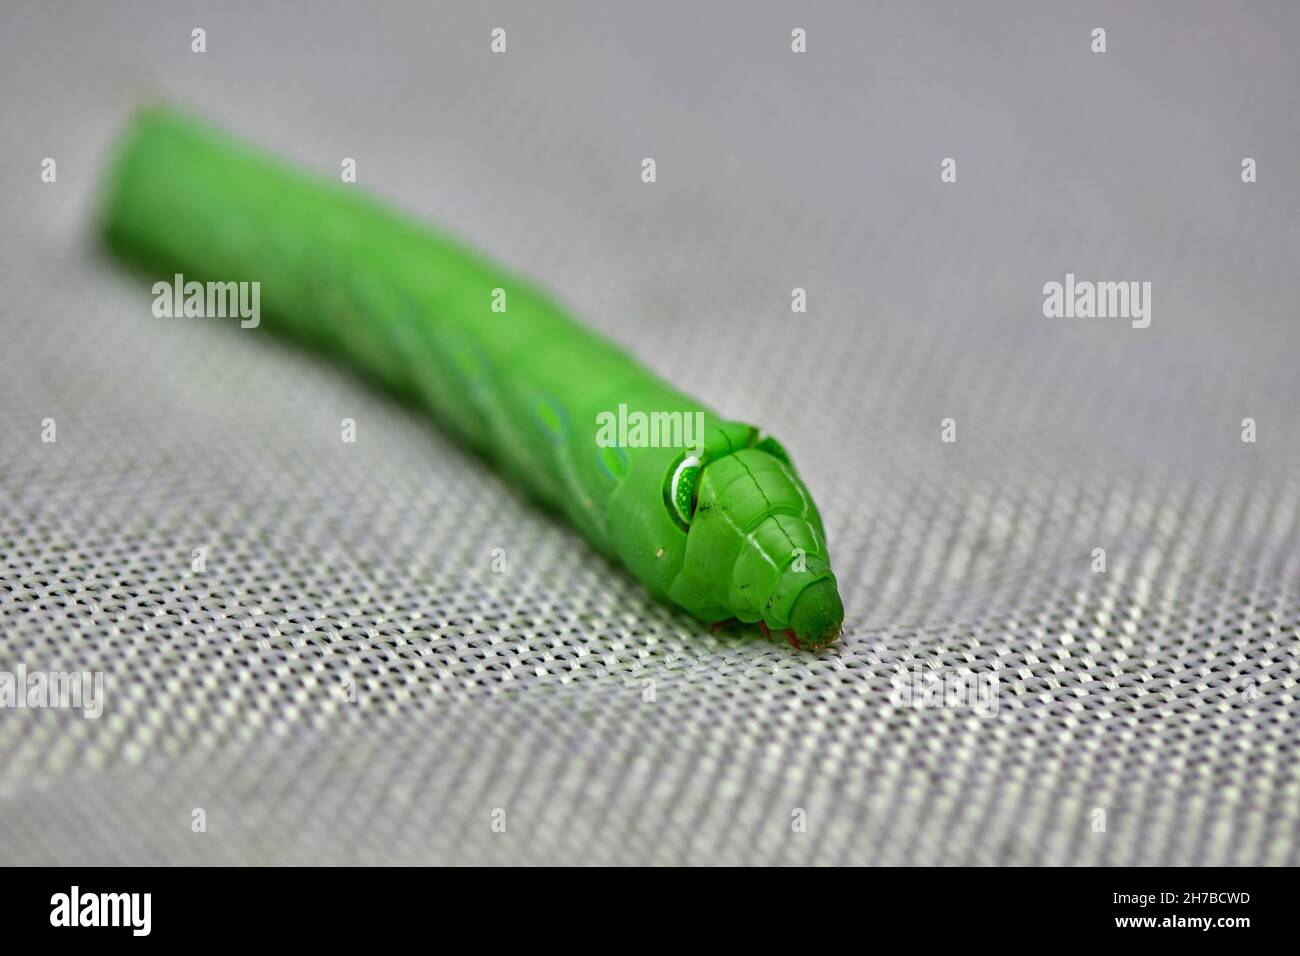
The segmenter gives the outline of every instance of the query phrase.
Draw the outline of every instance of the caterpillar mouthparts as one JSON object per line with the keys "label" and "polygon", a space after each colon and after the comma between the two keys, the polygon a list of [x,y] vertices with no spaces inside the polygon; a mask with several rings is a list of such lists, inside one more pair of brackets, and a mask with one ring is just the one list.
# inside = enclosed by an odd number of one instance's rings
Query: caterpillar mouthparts
{"label": "caterpillar mouthparts", "polygon": [[825,646],[837,640],[841,633],[844,615],[843,605],[835,583],[831,579],[823,578],[811,584],[802,591],[796,600],[790,615],[790,625],[800,643],[815,648]]}

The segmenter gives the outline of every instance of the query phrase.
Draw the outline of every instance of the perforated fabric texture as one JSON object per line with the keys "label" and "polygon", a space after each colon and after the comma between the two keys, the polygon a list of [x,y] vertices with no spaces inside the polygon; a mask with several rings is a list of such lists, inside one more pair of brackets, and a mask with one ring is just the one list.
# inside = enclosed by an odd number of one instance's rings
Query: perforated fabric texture
{"label": "perforated fabric texture", "polygon": [[[1298,7],[1277,4],[686,4],[163,4],[6,4],[0,31],[2,268],[0,383],[0,669],[101,671],[106,683],[102,717],[62,708],[0,710],[0,863],[525,863],[1300,864],[1300,547],[1300,375],[1296,353]],[[103,258],[91,242],[93,202],[110,143],[135,105],[163,96],[328,176],[354,157],[360,186],[462,236],[552,290],[579,315],[723,413],[763,425],[788,446],[822,509],[849,620],[837,649],[814,656],[740,630],[717,633],[660,604],[418,415],[264,332],[219,319],[155,319],[148,280]],[[1045,318],[1044,283],[1082,279],[1151,282],[1151,320]],[[902,698],[917,672],[998,683],[989,700]],[[490,53],[492,28],[507,30],[507,53]],[[657,183],[641,182],[642,158],[657,160]],[[57,159],[57,182],[41,182],[42,158]],[[190,52],[193,28],[206,29],[207,53]],[[1107,29],[1107,52],[1091,52],[1093,27]],[[792,29],[807,30],[807,53],[791,52]],[[791,312],[792,289],[806,289],[808,312]],[[341,419],[356,420],[357,442],[340,441]]]}

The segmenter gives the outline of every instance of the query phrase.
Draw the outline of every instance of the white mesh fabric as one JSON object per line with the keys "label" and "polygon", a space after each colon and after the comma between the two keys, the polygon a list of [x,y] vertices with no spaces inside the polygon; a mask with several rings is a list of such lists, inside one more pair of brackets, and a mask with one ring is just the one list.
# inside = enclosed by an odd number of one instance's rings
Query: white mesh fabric
{"label": "white mesh fabric", "polygon": [[[1117,3],[1082,12],[1036,6],[663,4],[619,12],[604,5],[221,5],[83,3],[4,9],[0,48],[4,111],[0,251],[0,668],[102,670],[107,682],[104,716],[92,721],[66,709],[0,710],[0,863],[1299,863],[1300,397],[1294,286],[1298,251],[1296,7]],[[361,186],[459,234],[551,289],[583,317],[723,413],[764,425],[790,448],[824,515],[850,625],[836,651],[815,657],[741,633],[718,634],[663,606],[411,411],[265,333],[218,320],[153,318],[148,281],[99,257],[90,242],[93,200],[109,143],[133,106],[158,92],[327,175],[355,157]],[[1065,276],[1152,282],[1152,324],[1043,317],[1041,289]],[[997,710],[896,707],[890,678],[913,667],[998,676]],[[1108,53],[1089,52],[1092,27],[1108,29]],[[488,52],[495,26],[507,28],[508,53]],[[790,53],[792,28],[808,30],[808,53]],[[939,183],[942,158],[957,159],[957,183]],[[808,314],[790,312],[792,288],[807,289]],[[193,27],[207,29],[207,53],[189,51]],[[1258,159],[1259,182],[1240,181],[1245,156]],[[40,182],[44,156],[57,158],[57,183]],[[357,421],[357,443],[340,442],[342,418]],[[645,156],[657,159],[657,183],[639,180]]]}

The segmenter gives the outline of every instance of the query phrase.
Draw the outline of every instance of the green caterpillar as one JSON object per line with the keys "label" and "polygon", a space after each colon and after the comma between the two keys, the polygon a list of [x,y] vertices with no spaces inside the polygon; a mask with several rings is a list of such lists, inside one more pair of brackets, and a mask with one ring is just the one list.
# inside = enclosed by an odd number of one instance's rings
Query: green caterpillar
{"label": "green caterpillar", "polygon": [[654,376],[619,348],[573,321],[536,288],[509,275],[455,241],[405,219],[346,185],[315,181],[187,117],[159,108],[139,114],[126,134],[108,183],[102,230],[111,250],[172,279],[257,282],[270,327],[338,357],[389,389],[420,402],[440,421],[544,502],[562,511],[595,547],[622,562],[653,596],[673,602],[708,623],[737,619],[784,634],[796,646],[822,647],[840,635],[843,612],[819,514],[783,447],[751,426],[723,419]]}

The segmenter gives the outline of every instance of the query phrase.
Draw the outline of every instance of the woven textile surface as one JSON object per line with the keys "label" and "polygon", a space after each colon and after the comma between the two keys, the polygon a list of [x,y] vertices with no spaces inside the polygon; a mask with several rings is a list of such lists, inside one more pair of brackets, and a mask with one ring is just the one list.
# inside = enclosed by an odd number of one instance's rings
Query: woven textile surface
{"label": "woven textile surface", "polygon": [[[1295,295],[1300,251],[1299,7],[1292,4],[600,4],[6,4],[0,15],[0,211],[0,670],[102,672],[103,714],[62,707],[0,709],[0,863],[1300,864],[1300,336]],[[842,641],[826,654],[800,653],[739,628],[716,632],[661,603],[420,416],[323,361],[228,319],[155,319],[148,280],[105,258],[94,242],[94,203],[112,140],[136,105],[165,98],[326,176],[354,157],[359,187],[454,233],[543,284],[582,318],[723,414],[764,426],[789,448],[822,511],[848,617]],[[1043,285],[1066,278],[1150,282],[1149,319],[1046,317]],[[991,698],[930,700],[902,690],[973,679]],[[507,53],[491,53],[492,28],[507,30]],[[339,441],[343,418],[356,421],[356,443]]]}

